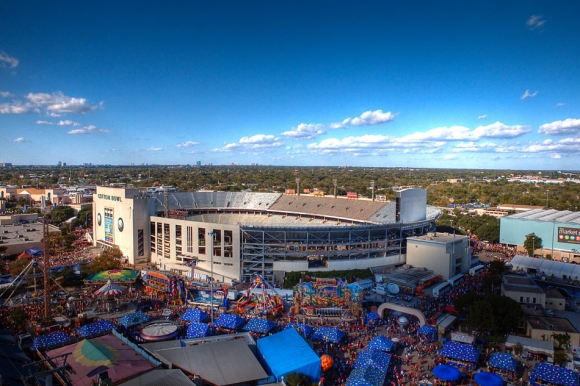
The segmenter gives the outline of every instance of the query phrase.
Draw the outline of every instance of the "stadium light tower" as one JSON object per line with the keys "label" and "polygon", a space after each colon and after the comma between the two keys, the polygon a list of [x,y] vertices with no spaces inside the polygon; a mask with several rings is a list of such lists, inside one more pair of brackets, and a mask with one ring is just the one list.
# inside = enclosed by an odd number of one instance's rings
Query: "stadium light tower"
{"label": "stadium light tower", "polygon": [[375,197],[374,193],[375,189],[375,181],[373,180],[371,180],[370,183],[372,194],[372,199],[373,203],[375,201]]}
{"label": "stadium light tower", "polygon": [[297,190],[297,194],[299,197],[300,193],[300,184],[301,180],[300,178],[296,178]]}
{"label": "stadium light tower", "polygon": [[332,181],[334,186],[334,196],[336,199],[337,195],[337,179],[333,179]]}
{"label": "stadium light tower", "polygon": [[546,209],[548,209],[548,204],[549,190],[546,190]]}

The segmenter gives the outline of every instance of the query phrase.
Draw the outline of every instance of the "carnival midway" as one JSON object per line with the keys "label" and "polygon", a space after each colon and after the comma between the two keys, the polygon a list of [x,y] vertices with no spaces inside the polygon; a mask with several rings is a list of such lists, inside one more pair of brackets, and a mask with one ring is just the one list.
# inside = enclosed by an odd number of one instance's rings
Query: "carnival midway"
{"label": "carnival midway", "polygon": [[[39,249],[31,249],[19,257],[29,261],[27,269],[2,285],[0,319],[3,330],[2,384],[47,384],[58,383],[66,385],[125,384],[148,384],[142,377],[154,377],[152,372],[178,368],[183,377],[171,384],[219,385],[291,384],[293,373],[302,375],[311,385],[468,385],[544,384],[578,386],[578,373],[548,363],[537,356],[515,356],[505,350],[489,349],[481,337],[456,331],[440,331],[434,321],[446,310],[453,309],[453,300],[461,294],[481,292],[481,285],[488,272],[471,275],[450,291],[437,297],[399,293],[396,285],[388,286],[388,295],[376,295],[361,281],[343,278],[306,278],[289,291],[269,284],[261,275],[246,283],[220,283],[210,276],[198,281],[153,267],[124,266],[89,276],[80,287],[63,287],[55,278],[57,269],[68,266],[77,271],[80,264],[90,264],[95,252],[86,242],[75,243],[75,250],[64,257],[47,256]],[[199,350],[205,347],[217,350],[230,336],[232,346],[241,337],[254,345],[254,357],[239,355],[227,362],[236,372],[229,379],[219,356],[212,372],[205,359],[205,366],[191,367],[153,345],[163,343],[175,350]],[[250,360],[258,364],[251,376],[237,367]],[[193,355],[187,360],[195,362],[194,352],[183,351],[180,356]],[[224,378],[215,377],[216,368]]]}

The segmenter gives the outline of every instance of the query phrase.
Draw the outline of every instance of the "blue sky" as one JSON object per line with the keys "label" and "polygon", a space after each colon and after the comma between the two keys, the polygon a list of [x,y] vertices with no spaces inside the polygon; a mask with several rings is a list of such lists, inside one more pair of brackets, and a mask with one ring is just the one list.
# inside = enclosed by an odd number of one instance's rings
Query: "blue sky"
{"label": "blue sky", "polygon": [[235,164],[477,168],[560,170],[578,169],[580,150],[580,7],[579,1],[228,1],[3,1],[0,5],[0,161],[16,164],[113,164]]}

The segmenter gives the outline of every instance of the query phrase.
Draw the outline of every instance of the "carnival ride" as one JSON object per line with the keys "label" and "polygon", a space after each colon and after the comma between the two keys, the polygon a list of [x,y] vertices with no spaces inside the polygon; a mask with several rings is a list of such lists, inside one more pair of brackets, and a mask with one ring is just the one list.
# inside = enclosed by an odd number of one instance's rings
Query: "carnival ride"
{"label": "carnival ride", "polygon": [[142,278],[145,288],[145,293],[150,294],[164,295],[171,299],[176,303],[181,304],[185,301],[187,295],[186,290],[185,282],[181,279],[164,272],[152,271],[148,271]]}
{"label": "carnival ride", "polygon": [[336,279],[316,278],[315,281],[298,283],[294,288],[294,300],[292,311],[293,316],[303,315],[311,317],[314,316],[338,316],[342,318],[355,317],[360,316],[362,309],[361,305],[362,303],[364,290],[358,285],[354,283],[348,285],[340,279]]}
{"label": "carnival ride", "polygon": [[248,315],[253,315],[257,314],[278,316],[282,314],[284,310],[284,302],[276,289],[260,275],[256,275],[255,280],[238,301],[236,304],[235,313],[243,316]]}

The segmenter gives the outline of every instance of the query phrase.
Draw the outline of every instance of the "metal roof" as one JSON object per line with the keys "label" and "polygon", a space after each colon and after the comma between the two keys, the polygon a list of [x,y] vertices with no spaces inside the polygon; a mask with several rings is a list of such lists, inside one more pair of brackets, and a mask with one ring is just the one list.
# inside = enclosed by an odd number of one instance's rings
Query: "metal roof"
{"label": "metal roof", "polygon": [[180,369],[172,369],[168,370],[164,369],[153,370],[119,385],[120,386],[180,386],[195,385]]}
{"label": "metal roof", "polygon": [[580,212],[575,212],[567,210],[563,211],[560,211],[552,209],[548,210],[542,209],[536,209],[508,216],[508,218],[513,218],[529,220],[541,221],[550,222],[554,221],[559,222],[567,222],[580,223]]}
{"label": "metal roof", "polygon": [[185,371],[196,375],[216,385],[228,385],[264,379],[268,376],[244,340],[240,339],[237,340],[225,341],[156,351],[155,355],[163,358],[165,362],[169,362]]}

